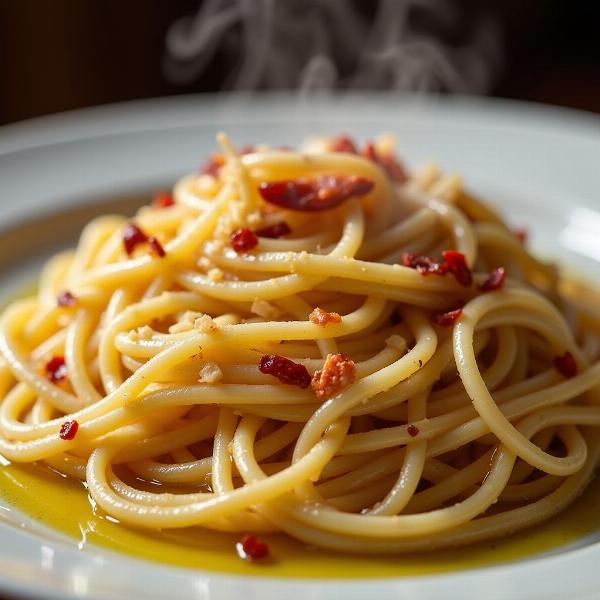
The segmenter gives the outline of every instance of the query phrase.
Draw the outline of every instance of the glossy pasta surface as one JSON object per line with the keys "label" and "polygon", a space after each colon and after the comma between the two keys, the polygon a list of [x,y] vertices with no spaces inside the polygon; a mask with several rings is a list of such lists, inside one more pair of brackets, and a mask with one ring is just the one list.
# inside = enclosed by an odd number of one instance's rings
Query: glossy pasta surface
{"label": "glossy pasta surface", "polygon": [[200,527],[242,534],[281,531],[307,543],[342,552],[390,553],[433,550],[495,538],[540,523],[567,507],[590,483],[600,450],[600,375],[598,322],[558,292],[561,282],[554,267],[538,261],[496,213],[464,191],[460,177],[441,174],[433,164],[408,172],[396,157],[386,136],[360,150],[347,138],[313,140],[302,152],[256,147],[237,151],[223,134],[219,150],[200,172],[186,177],[131,219],[111,214],[90,222],[76,249],[51,258],[40,276],[38,294],[10,305],[0,319],[0,453],[13,462],[38,462],[86,484],[95,505],[120,522],[151,529]]}

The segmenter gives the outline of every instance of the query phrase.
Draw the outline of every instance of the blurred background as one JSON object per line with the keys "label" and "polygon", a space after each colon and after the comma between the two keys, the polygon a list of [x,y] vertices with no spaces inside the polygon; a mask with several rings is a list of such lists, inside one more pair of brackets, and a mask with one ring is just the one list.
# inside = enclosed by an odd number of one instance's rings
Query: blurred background
{"label": "blurred background", "polygon": [[119,101],[177,94],[240,89],[297,89],[301,95],[317,90],[348,89],[387,89],[423,92],[473,94],[530,100],[600,112],[600,3],[590,0],[227,0],[51,0],[0,0],[0,125],[60,111]]}

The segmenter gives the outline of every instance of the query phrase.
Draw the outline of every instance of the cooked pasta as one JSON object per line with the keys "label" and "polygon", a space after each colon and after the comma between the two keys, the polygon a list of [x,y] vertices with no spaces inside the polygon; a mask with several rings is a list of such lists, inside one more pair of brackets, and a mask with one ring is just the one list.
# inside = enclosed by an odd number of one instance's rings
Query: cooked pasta
{"label": "cooked pasta", "polygon": [[600,450],[600,369],[597,321],[563,296],[557,270],[530,255],[522,241],[495,213],[463,190],[461,179],[428,164],[409,173],[394,156],[389,138],[383,136],[360,152],[347,137],[313,140],[302,153],[259,147],[236,151],[224,134],[219,136],[220,149],[200,172],[184,178],[129,220],[116,214],[95,219],[84,229],[77,248],[54,256],[44,267],[36,296],[11,303],[0,320],[0,453],[11,462],[37,462],[84,483],[96,506],[124,524],[154,529],[201,527],[242,534],[281,531],[310,544],[346,552],[405,552],[457,546],[504,535],[546,520],[571,503],[590,482]]}

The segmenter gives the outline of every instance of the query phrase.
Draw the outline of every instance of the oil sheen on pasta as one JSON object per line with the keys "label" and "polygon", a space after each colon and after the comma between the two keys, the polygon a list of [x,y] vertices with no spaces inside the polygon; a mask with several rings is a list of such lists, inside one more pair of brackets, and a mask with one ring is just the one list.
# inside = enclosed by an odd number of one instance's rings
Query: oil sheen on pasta
{"label": "oil sheen on pasta", "polygon": [[16,506],[42,524],[65,533],[80,542],[80,548],[92,544],[145,559],[194,569],[259,576],[321,578],[362,578],[424,575],[487,566],[529,557],[556,549],[573,542],[600,528],[600,479],[595,479],[582,496],[568,508],[546,524],[498,540],[466,547],[424,553],[393,555],[346,555],[307,546],[285,535],[261,536],[269,543],[272,559],[263,563],[249,563],[236,556],[235,545],[240,537],[199,528],[170,531],[148,531],[132,528],[107,518],[93,509],[83,485],[79,482],[64,478],[43,467],[16,464],[0,469],[1,505]]}

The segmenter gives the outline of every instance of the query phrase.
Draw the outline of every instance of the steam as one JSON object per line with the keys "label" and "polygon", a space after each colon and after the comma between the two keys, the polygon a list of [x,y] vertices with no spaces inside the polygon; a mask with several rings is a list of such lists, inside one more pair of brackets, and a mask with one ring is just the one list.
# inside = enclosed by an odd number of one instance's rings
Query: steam
{"label": "steam", "polygon": [[350,0],[205,0],[196,14],[176,21],[169,29],[166,38],[167,58],[165,64],[166,77],[173,83],[186,84],[195,81],[216,61],[229,73],[223,83],[223,89],[246,90],[265,88],[312,90],[348,89],[387,89],[405,91],[447,91],[453,93],[484,93],[490,90],[502,66],[503,51],[497,24],[489,17],[480,15],[470,23],[472,34],[460,45],[451,44],[417,26],[415,16],[444,28],[452,28],[460,22],[460,15],[454,2],[447,0],[379,0],[374,15],[368,17]]}

